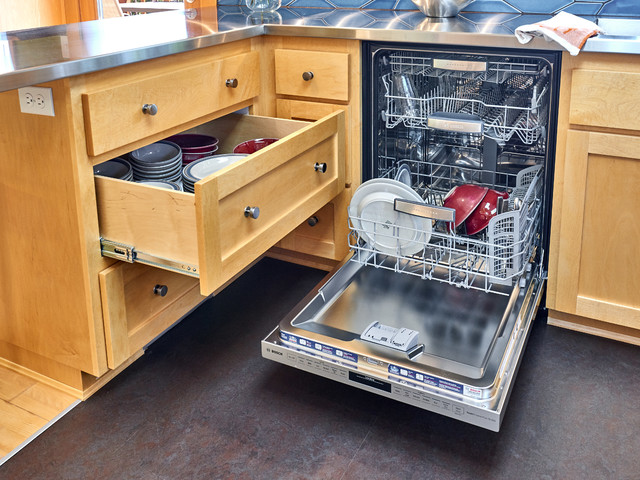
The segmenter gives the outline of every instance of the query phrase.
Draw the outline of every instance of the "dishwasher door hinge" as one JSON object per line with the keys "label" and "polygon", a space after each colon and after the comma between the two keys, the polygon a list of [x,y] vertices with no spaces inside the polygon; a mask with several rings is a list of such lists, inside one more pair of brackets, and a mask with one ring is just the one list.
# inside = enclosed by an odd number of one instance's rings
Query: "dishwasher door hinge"
{"label": "dishwasher door hinge", "polygon": [[130,263],[140,263],[199,278],[199,269],[196,265],[180,262],[137,251],[135,247],[118,242],[100,238],[101,253],[103,257],[108,257]]}

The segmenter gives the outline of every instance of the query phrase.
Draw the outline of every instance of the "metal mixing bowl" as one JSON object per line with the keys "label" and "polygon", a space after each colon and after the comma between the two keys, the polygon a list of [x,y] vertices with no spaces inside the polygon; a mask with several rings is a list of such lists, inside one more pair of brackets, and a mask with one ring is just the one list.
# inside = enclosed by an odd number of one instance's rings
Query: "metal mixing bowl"
{"label": "metal mixing bowl", "polygon": [[429,17],[451,17],[455,16],[465,7],[474,0],[412,0],[422,13]]}

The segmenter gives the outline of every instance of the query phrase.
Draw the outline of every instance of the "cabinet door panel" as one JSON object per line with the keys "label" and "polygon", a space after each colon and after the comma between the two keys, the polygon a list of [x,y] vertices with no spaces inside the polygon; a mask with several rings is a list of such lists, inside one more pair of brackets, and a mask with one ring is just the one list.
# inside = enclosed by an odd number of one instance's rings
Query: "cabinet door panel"
{"label": "cabinet door panel", "polygon": [[640,183],[640,138],[588,132],[569,131],[567,138],[567,153],[564,176],[563,213],[559,246],[557,307],[563,311],[629,327],[640,328],[640,279],[637,274],[640,269],[640,257],[637,247],[640,236],[640,198],[637,194],[637,187]]}

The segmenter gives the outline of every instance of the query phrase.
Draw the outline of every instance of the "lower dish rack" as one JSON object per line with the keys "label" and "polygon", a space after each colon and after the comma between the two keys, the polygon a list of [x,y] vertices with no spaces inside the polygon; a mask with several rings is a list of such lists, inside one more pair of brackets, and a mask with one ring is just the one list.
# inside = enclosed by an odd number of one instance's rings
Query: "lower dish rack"
{"label": "lower dish rack", "polygon": [[487,228],[478,235],[466,235],[457,233],[447,216],[451,211],[443,206],[444,195],[427,190],[422,193],[423,202],[406,202],[396,198],[393,207],[395,221],[389,222],[389,215],[384,215],[379,218],[359,212],[358,205],[350,205],[348,209],[350,232],[348,239],[350,247],[354,253],[351,260],[363,264],[447,283],[461,287],[505,294],[498,286],[511,285],[518,281],[529,264],[528,259],[532,257],[538,244],[543,188],[542,166],[536,165],[522,170],[517,174],[515,185],[510,191],[507,211],[497,214],[491,219]]}

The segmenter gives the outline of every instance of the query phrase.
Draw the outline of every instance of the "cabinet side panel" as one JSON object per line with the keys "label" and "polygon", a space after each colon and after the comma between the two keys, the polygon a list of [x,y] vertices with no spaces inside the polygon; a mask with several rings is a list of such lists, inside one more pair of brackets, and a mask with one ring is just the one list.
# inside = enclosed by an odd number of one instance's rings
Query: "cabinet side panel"
{"label": "cabinet side panel", "polygon": [[101,331],[101,318],[96,318],[91,303],[87,270],[82,258],[86,248],[82,222],[82,208],[78,201],[78,187],[73,143],[74,139],[67,99],[67,92],[61,81],[46,85],[53,88],[55,118],[20,113],[17,90],[0,93],[0,118],[5,119],[0,132],[0,145],[3,156],[0,166],[0,204],[2,208],[0,219],[0,243],[4,247],[0,253],[0,277],[2,281],[0,292],[0,340],[72,367],[97,375],[106,368],[106,359],[97,343],[105,340],[97,335]]}

